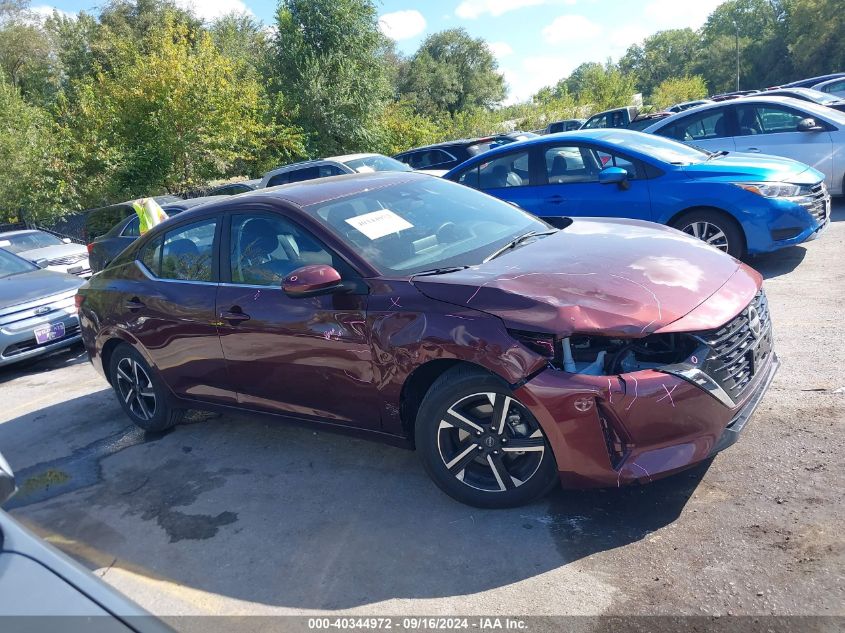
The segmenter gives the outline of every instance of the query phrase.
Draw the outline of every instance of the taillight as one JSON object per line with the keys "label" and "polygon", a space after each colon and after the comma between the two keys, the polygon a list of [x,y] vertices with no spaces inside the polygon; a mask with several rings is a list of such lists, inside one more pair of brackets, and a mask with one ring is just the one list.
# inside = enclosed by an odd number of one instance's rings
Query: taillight
{"label": "taillight", "polygon": [[92,253],[94,245],[93,241],[92,243],[88,243],[86,247],[89,254],[89,255]]}
{"label": "taillight", "polygon": [[76,294],[75,297],[75,305],[77,310],[81,308],[85,300],[85,296],[80,294]]}

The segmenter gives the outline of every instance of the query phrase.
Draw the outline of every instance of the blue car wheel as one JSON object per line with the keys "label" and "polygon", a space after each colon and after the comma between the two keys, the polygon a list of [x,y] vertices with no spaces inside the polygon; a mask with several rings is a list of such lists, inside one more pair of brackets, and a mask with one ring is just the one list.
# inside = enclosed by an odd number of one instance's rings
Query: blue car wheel
{"label": "blue car wheel", "polygon": [[683,232],[702,240],[710,245],[739,259],[745,255],[746,247],[744,236],[742,231],[735,221],[725,214],[715,211],[700,210],[702,211],[692,211],[684,214],[672,222],[673,227]]}

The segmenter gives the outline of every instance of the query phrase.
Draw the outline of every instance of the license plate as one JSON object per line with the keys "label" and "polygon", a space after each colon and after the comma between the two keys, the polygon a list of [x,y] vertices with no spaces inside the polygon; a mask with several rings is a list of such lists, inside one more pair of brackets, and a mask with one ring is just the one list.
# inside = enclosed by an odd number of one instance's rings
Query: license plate
{"label": "license plate", "polygon": [[33,329],[37,344],[43,344],[53,340],[59,339],[65,336],[65,327],[64,323],[55,323],[57,324],[48,325]]}

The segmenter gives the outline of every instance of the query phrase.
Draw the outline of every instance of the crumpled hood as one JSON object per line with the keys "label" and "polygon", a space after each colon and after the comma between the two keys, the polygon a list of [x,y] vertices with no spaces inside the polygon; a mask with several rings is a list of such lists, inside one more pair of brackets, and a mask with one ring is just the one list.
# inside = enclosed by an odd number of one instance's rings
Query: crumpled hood
{"label": "crumpled hood", "polygon": [[781,181],[797,184],[814,184],[824,178],[823,174],[803,163],[787,158],[763,154],[730,152],[725,156],[716,157],[711,160],[683,167],[683,171],[691,177],[698,179],[716,179],[735,182]]}
{"label": "crumpled hood", "polygon": [[416,278],[412,282],[424,294],[435,299],[490,313],[499,317],[511,328],[565,335],[572,333],[601,333],[607,335],[643,336],[662,328],[688,314],[740,272],[737,292],[720,294],[720,301],[731,301],[737,306],[723,306],[718,314],[736,314],[749,302],[760,283],[759,275],[733,258],[697,240],[664,226],[635,220],[617,219],[579,218],[559,233],[538,240],[484,264],[454,273]]}

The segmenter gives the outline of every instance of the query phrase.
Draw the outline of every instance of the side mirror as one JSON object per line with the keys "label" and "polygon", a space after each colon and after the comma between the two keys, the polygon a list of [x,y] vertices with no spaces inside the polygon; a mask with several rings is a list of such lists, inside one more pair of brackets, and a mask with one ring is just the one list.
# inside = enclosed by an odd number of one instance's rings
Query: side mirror
{"label": "side mirror", "polygon": [[1,504],[10,498],[16,491],[16,485],[13,473],[10,467],[2,455],[0,453],[0,504]]}
{"label": "side mirror", "polygon": [[61,240],[63,244],[71,244],[72,242],[73,241],[69,238],[64,238]]}
{"label": "side mirror", "polygon": [[824,131],[825,128],[817,123],[815,119],[811,117],[802,119],[797,126],[797,130],[801,132],[807,132]]}
{"label": "side mirror", "polygon": [[628,176],[627,172],[624,168],[610,166],[603,169],[598,173],[599,184],[617,184],[622,185],[627,182]]}
{"label": "side mirror", "polygon": [[293,298],[303,298],[336,292],[343,288],[342,280],[338,271],[329,265],[321,264],[303,266],[295,270],[285,277],[282,282],[282,290],[289,296]]}

